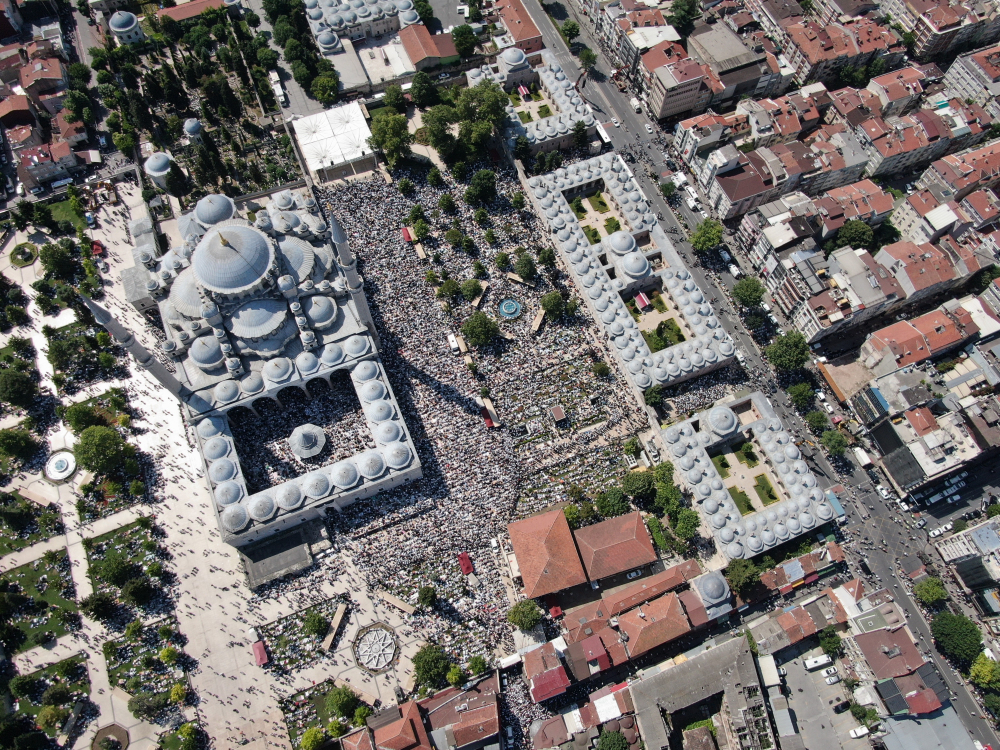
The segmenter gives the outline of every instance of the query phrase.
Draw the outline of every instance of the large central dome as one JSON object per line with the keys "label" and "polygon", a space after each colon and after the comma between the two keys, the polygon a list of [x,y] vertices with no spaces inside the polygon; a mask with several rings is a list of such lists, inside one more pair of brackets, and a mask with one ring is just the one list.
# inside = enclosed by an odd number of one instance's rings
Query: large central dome
{"label": "large central dome", "polygon": [[225,295],[237,295],[254,287],[267,272],[274,260],[274,252],[271,244],[264,234],[250,227],[235,225],[210,230],[199,243],[192,257],[192,266],[200,284],[208,290]]}

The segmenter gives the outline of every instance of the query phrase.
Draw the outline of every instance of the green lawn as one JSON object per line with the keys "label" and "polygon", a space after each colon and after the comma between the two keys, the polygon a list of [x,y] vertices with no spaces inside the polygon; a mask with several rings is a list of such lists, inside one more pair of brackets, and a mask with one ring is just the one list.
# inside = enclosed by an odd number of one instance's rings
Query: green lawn
{"label": "green lawn", "polygon": [[11,264],[16,267],[21,268],[32,264],[38,258],[38,249],[33,243],[20,243],[11,249]]}
{"label": "green lawn", "polygon": [[650,300],[654,308],[658,312],[663,313],[667,311],[667,306],[662,297],[659,293],[654,291],[650,296]]}
{"label": "green lawn", "polygon": [[[14,506],[22,508],[31,515],[31,520],[19,533],[6,524],[0,524],[0,556],[18,550],[47,538],[58,532],[57,527],[61,527],[61,516],[57,506],[52,506],[45,508],[24,499],[15,491],[10,493],[14,498]],[[6,459],[1,464],[9,463]]]}
{"label": "green lawn", "polygon": [[621,226],[619,221],[615,217],[610,217],[605,221],[604,225],[606,231],[609,235],[613,233],[621,230]]}
{"label": "green lawn", "polygon": [[5,573],[2,577],[3,581],[14,586],[14,590],[30,600],[20,609],[19,614],[12,619],[11,623],[24,634],[25,638],[13,651],[23,651],[36,645],[34,638],[45,631],[57,638],[67,633],[68,629],[58,615],[63,612],[76,613],[78,609],[75,598],[67,552],[63,549]]}
{"label": "green lawn", "polygon": [[543,104],[538,108],[537,113],[539,118],[542,119],[547,118],[552,116],[552,112],[548,105]]}
{"label": "green lawn", "polygon": [[69,199],[55,203],[49,204],[53,218],[56,222],[63,221],[70,221],[78,227],[86,230],[87,227],[86,222],[81,216],[77,216],[71,209]]}
{"label": "green lawn", "polygon": [[517,107],[521,105],[522,101],[519,95],[512,91],[509,95],[509,99],[513,107]]}
{"label": "green lawn", "polygon": [[729,475],[729,465],[724,455],[720,454],[712,458],[712,462],[719,474],[721,478],[726,479]]}
{"label": "green lawn", "polygon": [[[55,663],[44,669],[30,674],[29,677],[38,680],[38,683],[30,696],[18,699],[18,712],[36,717],[42,708],[41,697],[47,687],[59,683],[69,688],[74,694],[70,702],[63,707],[71,712],[74,702],[89,697],[91,688],[85,657],[80,655]],[[45,730],[50,737],[57,737],[61,730],[61,726],[53,730]]]}
{"label": "green lawn", "polygon": [[729,493],[737,507],[743,515],[745,515],[753,512],[753,508],[748,497],[745,492],[736,488],[729,488]]}
{"label": "green lawn", "polygon": [[527,123],[532,121],[533,119],[530,112],[524,111],[518,111],[517,113],[519,118],[522,123]]}
{"label": "green lawn", "polygon": [[[173,685],[184,680],[173,675],[175,667],[164,664],[158,657],[159,652],[169,644],[180,650],[175,637],[164,639],[158,633],[159,628],[167,624],[175,635],[178,630],[176,618],[170,617],[143,628],[142,632],[135,641],[124,638],[108,642],[114,644],[114,652],[107,661],[109,680],[112,686],[116,686],[133,695],[142,692],[157,694],[169,692]],[[105,651],[106,658],[109,652]]]}
{"label": "green lawn", "polygon": [[599,231],[588,225],[580,227],[587,237],[591,245],[599,244],[600,240],[600,235]]}
{"label": "green lawn", "polygon": [[748,441],[745,441],[734,447],[734,453],[739,461],[749,468],[752,468],[758,465],[759,461],[754,453],[752,444]]}
{"label": "green lawn", "polygon": [[755,477],[755,490],[761,501],[765,506],[776,502],[780,499],[775,492],[773,487],[765,474],[760,474]]}
{"label": "green lawn", "polygon": [[569,204],[575,215],[578,221],[582,221],[587,216],[588,212],[581,199],[578,197]]}
{"label": "green lawn", "polygon": [[603,196],[599,191],[587,197],[587,199],[593,208],[599,213],[604,213],[609,212],[610,208]]}
{"label": "green lawn", "polygon": [[92,539],[93,543],[87,542],[88,570],[94,590],[106,591],[118,597],[118,588],[97,577],[95,573],[99,565],[109,554],[116,553],[141,569],[155,583],[157,579],[155,575],[150,574],[150,566],[156,563],[162,568],[162,563],[158,554],[159,546],[153,536],[152,530],[142,528],[139,520]]}

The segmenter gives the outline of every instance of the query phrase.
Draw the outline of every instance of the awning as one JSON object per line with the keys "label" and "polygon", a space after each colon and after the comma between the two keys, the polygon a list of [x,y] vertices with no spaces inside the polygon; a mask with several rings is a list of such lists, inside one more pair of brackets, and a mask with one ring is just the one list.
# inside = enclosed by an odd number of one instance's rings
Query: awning
{"label": "awning", "polygon": [[644,293],[640,292],[640,293],[636,295],[635,300],[636,305],[641,309],[647,307],[651,304],[649,299]]}
{"label": "awning", "polygon": [[518,86],[518,92],[521,97],[526,97],[530,96],[530,92],[528,88],[522,85]]}
{"label": "awning", "polygon": [[458,555],[458,559],[462,573],[466,575],[473,573],[474,569],[471,559],[467,552],[463,552]]}
{"label": "awning", "polygon": [[413,242],[414,238],[413,234],[409,227],[403,227],[401,231],[402,231],[402,235],[404,240],[408,242]]}
{"label": "awning", "polygon": [[253,644],[253,650],[255,657],[257,666],[262,666],[267,664],[269,660],[263,641],[258,641]]}

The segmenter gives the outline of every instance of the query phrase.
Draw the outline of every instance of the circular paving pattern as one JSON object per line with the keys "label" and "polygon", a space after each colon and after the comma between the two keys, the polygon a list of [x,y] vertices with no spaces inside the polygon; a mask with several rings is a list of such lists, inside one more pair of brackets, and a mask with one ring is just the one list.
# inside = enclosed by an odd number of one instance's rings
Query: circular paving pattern
{"label": "circular paving pattern", "polygon": [[499,306],[499,313],[503,318],[511,320],[518,318],[522,312],[522,307],[519,302],[511,298],[502,300]]}
{"label": "circular paving pattern", "polygon": [[372,672],[381,672],[391,667],[396,657],[398,647],[392,630],[387,626],[381,623],[377,623],[362,630],[356,639],[354,645],[355,657],[358,665]]}
{"label": "circular paving pattern", "polygon": [[76,461],[74,455],[67,451],[60,451],[51,455],[46,463],[44,471],[46,477],[52,481],[64,481],[74,473],[76,468]]}

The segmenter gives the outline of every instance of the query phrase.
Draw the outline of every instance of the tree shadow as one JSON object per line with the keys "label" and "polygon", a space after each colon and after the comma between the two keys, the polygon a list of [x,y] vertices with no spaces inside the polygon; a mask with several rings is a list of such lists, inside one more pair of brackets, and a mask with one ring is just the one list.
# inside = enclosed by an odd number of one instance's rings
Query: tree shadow
{"label": "tree shadow", "polygon": [[561,24],[561,23],[570,18],[570,17],[564,5],[560,2],[552,2],[548,3],[541,3],[543,9],[548,15]]}

